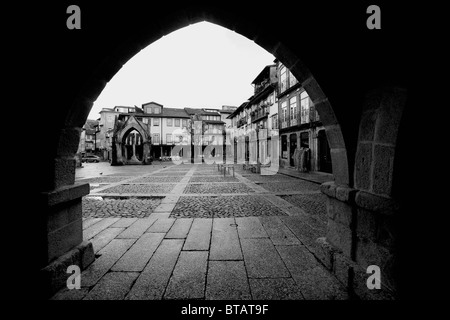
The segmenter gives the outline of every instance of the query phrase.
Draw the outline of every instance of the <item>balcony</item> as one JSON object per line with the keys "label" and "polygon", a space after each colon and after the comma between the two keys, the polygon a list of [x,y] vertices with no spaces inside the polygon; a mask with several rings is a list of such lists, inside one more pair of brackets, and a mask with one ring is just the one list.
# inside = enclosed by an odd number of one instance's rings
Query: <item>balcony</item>
{"label": "balcony", "polygon": [[238,128],[246,124],[247,124],[247,119],[245,118],[243,118],[237,121],[237,126]]}
{"label": "balcony", "polygon": [[269,114],[269,108],[267,107],[263,107],[251,112],[250,114],[252,123],[262,119],[268,116]]}
{"label": "balcony", "polygon": [[267,87],[270,85],[270,79],[265,79],[265,80],[260,83],[260,84],[255,86],[254,95],[256,95],[262,91]]}

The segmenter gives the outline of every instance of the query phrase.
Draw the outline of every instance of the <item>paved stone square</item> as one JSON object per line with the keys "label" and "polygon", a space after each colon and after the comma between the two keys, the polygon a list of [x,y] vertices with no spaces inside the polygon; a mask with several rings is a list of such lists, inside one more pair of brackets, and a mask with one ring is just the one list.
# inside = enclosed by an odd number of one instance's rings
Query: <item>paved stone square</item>
{"label": "paved stone square", "polygon": [[169,193],[174,188],[175,184],[123,184],[102,190],[103,193],[126,194],[134,194],[132,193],[139,194],[162,194]]}
{"label": "paved stone square", "polygon": [[118,217],[135,217],[139,218],[148,217],[161,202],[161,198],[155,198],[141,199],[137,198],[119,199],[96,197],[85,197],[82,199],[83,213],[83,218],[87,218],[90,217],[95,218]]}
{"label": "paved stone square", "polygon": [[[77,172],[77,181],[92,181],[95,187],[83,200],[83,238],[93,244],[96,260],[81,273],[82,288],[78,290],[63,289],[53,296],[53,300],[171,300],[176,299],[237,300],[348,299],[348,295],[339,281],[327,271],[315,256],[314,246],[317,238],[325,235],[327,221],[324,198],[318,190],[320,184],[278,174],[273,180],[238,168],[234,177],[219,175],[216,166],[198,165],[175,166],[167,163],[150,166],[108,167],[101,164],[88,164]],[[294,194],[290,187],[296,188]]]}
{"label": "paved stone square", "polygon": [[239,183],[219,183],[197,184],[189,184],[184,191],[185,194],[209,194],[214,193],[212,194],[235,193],[251,193],[256,192],[250,188],[246,185],[238,182]]}
{"label": "paved stone square", "polygon": [[320,185],[312,182],[304,181],[297,179],[297,181],[292,181],[280,182],[278,181],[272,182],[256,183],[261,186],[265,189],[271,192],[281,193],[286,191],[291,192],[301,192],[320,191]]}
{"label": "paved stone square", "polygon": [[171,214],[170,217],[174,218],[193,217],[211,218],[216,217],[242,217],[257,216],[286,215],[285,213],[259,195],[251,195],[247,196],[207,196],[191,197],[189,196],[181,197]]}
{"label": "paved stone square", "polygon": [[171,183],[180,182],[183,178],[183,176],[159,176],[151,175],[153,176],[149,176],[132,180],[130,181],[133,183]]}

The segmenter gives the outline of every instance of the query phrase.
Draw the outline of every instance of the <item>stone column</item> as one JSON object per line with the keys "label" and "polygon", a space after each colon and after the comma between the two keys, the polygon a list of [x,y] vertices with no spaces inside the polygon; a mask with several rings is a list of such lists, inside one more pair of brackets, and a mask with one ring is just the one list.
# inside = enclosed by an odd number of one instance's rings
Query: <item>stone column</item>
{"label": "stone column", "polygon": [[145,164],[150,164],[149,157],[150,157],[150,153],[151,145],[149,141],[147,141],[143,143],[143,158],[142,163]]}
{"label": "stone column", "polygon": [[74,156],[79,140],[80,128],[64,128],[59,135],[60,139],[57,148],[57,154],[53,161],[46,161],[47,178],[49,182],[38,195],[37,207],[33,209],[36,215],[30,221],[38,234],[30,245],[33,251],[30,255],[39,253],[39,261],[30,262],[30,266],[36,264],[40,266],[38,278],[33,280],[30,286],[37,286],[44,292],[45,296],[50,296],[65,285],[68,277],[67,266],[76,265],[83,271],[95,258],[92,244],[83,240],[82,225],[82,197],[89,193],[89,183],[75,183],[75,161]]}

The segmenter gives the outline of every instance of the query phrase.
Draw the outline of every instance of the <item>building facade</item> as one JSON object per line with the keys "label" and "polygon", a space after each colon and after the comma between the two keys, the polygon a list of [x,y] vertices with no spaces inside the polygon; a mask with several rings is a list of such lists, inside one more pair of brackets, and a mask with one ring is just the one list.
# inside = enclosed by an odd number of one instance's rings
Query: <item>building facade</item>
{"label": "building facade", "polygon": [[280,166],[295,168],[301,171],[321,171],[331,173],[332,169],[330,151],[325,131],[315,107],[305,90],[289,70],[279,61],[275,60],[277,68],[278,80],[277,96],[278,104],[278,120],[280,139]]}
{"label": "building facade", "polygon": [[[220,109],[198,108],[167,108],[156,102],[144,103],[141,107],[119,106],[112,108],[103,108],[100,112],[101,117],[97,120],[96,133],[98,155],[115,165],[150,162],[148,158],[155,160],[168,160],[172,155],[173,148],[177,145],[200,145],[197,155],[202,155],[208,145],[218,146],[205,152],[210,152],[210,156],[215,156],[216,152],[224,142],[224,129],[231,126],[231,120],[225,118],[237,108],[232,106],[224,106]],[[80,144],[86,144],[83,132],[80,138]],[[196,131],[199,136],[196,142],[192,140]],[[195,131],[194,122],[202,129]],[[148,154],[144,150],[146,144],[149,144]],[[182,152],[178,155],[182,156]]]}
{"label": "building facade", "polygon": [[232,113],[228,117],[235,132],[235,159],[242,159],[244,163],[263,165],[272,162],[277,156],[280,167],[291,168],[301,171],[320,171],[332,173],[330,150],[324,128],[312,102],[305,90],[288,69],[276,59],[273,65],[266,66],[254,80],[252,84],[254,88],[254,95],[241,105]]}

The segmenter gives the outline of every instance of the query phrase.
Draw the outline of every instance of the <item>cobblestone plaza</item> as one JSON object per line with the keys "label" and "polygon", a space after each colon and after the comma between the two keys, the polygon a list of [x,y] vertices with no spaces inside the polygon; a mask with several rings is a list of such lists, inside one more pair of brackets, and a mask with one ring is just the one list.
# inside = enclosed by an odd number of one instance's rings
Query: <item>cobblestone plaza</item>
{"label": "cobblestone plaza", "polygon": [[313,254],[316,239],[325,235],[326,225],[326,198],[319,190],[320,183],[280,174],[265,176],[249,172],[236,164],[234,177],[219,171],[215,165],[171,164],[157,164],[150,166],[111,167],[104,163],[88,164],[77,170],[77,182],[90,182],[91,193],[83,198],[83,236],[93,244],[97,259],[81,275],[81,290],[61,290],[52,299],[149,299],[153,300],[182,299],[245,299],[348,299],[346,292],[335,278],[327,272]]}

